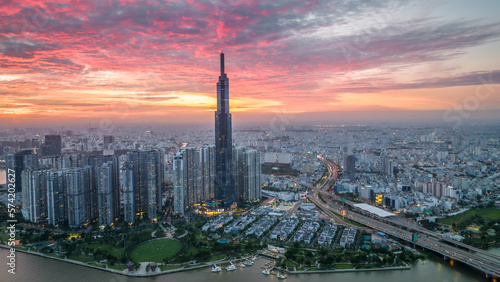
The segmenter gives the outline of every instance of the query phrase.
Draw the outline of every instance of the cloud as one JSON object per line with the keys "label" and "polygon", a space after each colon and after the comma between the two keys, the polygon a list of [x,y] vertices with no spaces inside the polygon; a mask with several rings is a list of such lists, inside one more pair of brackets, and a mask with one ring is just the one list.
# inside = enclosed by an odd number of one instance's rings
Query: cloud
{"label": "cloud", "polygon": [[14,37],[5,37],[0,39],[0,51],[3,55],[11,57],[15,57],[28,59],[33,58],[37,52],[49,51],[54,50],[61,48],[59,44],[55,43],[47,43],[40,40],[25,40]]}
{"label": "cloud", "polygon": [[[285,105],[291,111],[319,111],[338,101],[344,93],[365,94],[393,90],[440,88],[484,84],[478,77],[491,74],[492,83],[498,80],[499,71],[486,67],[468,67],[448,63],[457,59],[471,61],[469,50],[490,44],[498,44],[500,37],[500,23],[496,21],[431,16],[434,7],[419,3],[409,4],[405,1],[351,1],[291,0],[261,1],[217,0],[205,1],[113,0],[109,1],[75,1],[57,3],[52,1],[21,1],[4,3],[0,9],[0,89],[3,102],[15,96],[35,98],[41,106],[74,107],[75,115],[82,114],[82,109],[101,115],[105,104],[117,99],[127,103],[134,110],[148,109],[155,112],[173,108],[191,109],[190,105],[206,110],[212,110],[218,73],[218,51],[225,50],[227,61],[226,70],[230,78],[231,96],[239,110],[252,111],[259,109],[266,110]],[[442,62],[445,72],[414,72],[415,66],[427,67]],[[67,96],[71,92],[91,96],[95,101],[91,103],[85,97]],[[65,104],[64,99],[70,99],[72,104]]]}

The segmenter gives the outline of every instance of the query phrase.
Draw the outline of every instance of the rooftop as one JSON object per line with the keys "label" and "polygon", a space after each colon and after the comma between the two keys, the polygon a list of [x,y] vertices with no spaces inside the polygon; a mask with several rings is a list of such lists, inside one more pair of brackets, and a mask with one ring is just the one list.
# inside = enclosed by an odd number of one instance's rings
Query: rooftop
{"label": "rooftop", "polygon": [[354,206],[366,211],[367,211],[380,217],[384,217],[395,216],[395,214],[391,213],[371,205],[363,203],[359,203],[361,204],[355,204]]}

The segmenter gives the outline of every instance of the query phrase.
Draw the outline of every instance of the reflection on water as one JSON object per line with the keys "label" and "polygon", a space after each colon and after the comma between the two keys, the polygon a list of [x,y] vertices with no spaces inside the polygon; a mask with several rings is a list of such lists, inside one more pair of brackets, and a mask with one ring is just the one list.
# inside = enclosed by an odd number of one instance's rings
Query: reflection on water
{"label": "reflection on water", "polygon": [[[260,258],[252,267],[240,268],[232,272],[211,273],[209,268],[145,278],[129,277],[88,268],[72,264],[32,255],[16,252],[16,275],[7,274],[7,259],[8,251],[0,248],[0,281],[111,281],[115,282],[136,281],[225,281],[247,282],[268,281],[283,281],[274,276],[266,276],[261,273],[263,267],[267,261]],[[432,282],[437,281],[447,282],[474,281],[487,281],[482,273],[476,272],[456,261],[452,267],[449,261],[445,261],[437,256],[424,262],[414,263],[411,270],[386,271],[358,272],[348,273],[313,274],[288,275],[287,281],[305,281],[309,282],[342,281],[369,281],[373,282],[418,281]]]}

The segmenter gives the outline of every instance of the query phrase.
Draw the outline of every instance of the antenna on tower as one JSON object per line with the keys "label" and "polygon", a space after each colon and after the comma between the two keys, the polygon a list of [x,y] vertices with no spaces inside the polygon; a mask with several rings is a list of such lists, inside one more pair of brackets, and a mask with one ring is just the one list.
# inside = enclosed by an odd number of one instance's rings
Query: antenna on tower
{"label": "antenna on tower", "polygon": [[224,75],[224,55],[223,50],[220,55],[221,71],[221,75]]}

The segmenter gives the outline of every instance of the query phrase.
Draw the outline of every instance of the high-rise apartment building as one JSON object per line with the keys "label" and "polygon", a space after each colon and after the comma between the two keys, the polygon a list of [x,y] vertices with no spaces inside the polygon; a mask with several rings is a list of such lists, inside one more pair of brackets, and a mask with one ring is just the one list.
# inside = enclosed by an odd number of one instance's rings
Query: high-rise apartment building
{"label": "high-rise apartment building", "polygon": [[242,173],[243,175],[243,197],[242,197],[244,201],[253,201],[260,200],[262,192],[261,179],[261,155],[259,151],[255,150],[248,150],[244,152],[243,157]]}
{"label": "high-rise apartment building", "polygon": [[393,160],[386,157],[382,157],[380,161],[380,170],[381,174],[386,176],[389,177],[393,177],[394,175],[394,164]]}
{"label": "high-rise apartment building", "polygon": [[119,203],[114,203],[113,191],[113,187],[115,187],[113,180],[113,162],[107,162],[100,167],[96,169],[97,178],[98,194],[98,208],[99,214],[98,219],[100,225],[107,225],[111,224],[114,220],[116,216],[114,212],[114,206]]}
{"label": "high-rise apartment building", "polygon": [[65,177],[66,171],[60,170],[53,170],[48,172],[47,177],[47,213],[48,223],[55,226],[66,222],[67,218],[67,185]]}
{"label": "high-rise apartment building", "polygon": [[184,191],[184,157],[181,151],[179,151],[174,158],[173,164],[174,178],[173,176],[174,200],[174,213],[180,215],[184,215],[185,208]]}
{"label": "high-rise apartment building", "polygon": [[186,147],[181,149],[174,158],[173,168],[174,172],[174,213],[183,215],[186,208],[192,207],[196,204],[205,201],[210,200],[214,198],[215,160],[214,156],[215,150],[214,146],[206,145],[200,148],[194,147]]}
{"label": "high-rise apartment building", "polygon": [[161,190],[163,178],[163,155],[158,151],[153,150],[149,151],[135,151],[127,153],[127,163],[124,171],[122,167],[122,179],[128,181],[121,186],[129,194],[131,189],[133,194],[133,199],[128,199],[125,204],[130,205],[123,209],[128,213],[127,218],[132,221],[131,214],[135,215],[134,217],[146,215],[150,219],[154,219],[161,209],[163,203]]}
{"label": "high-rise apartment building", "polygon": [[122,179],[121,187],[123,195],[123,209],[124,221],[131,223],[134,222],[136,215],[135,211],[134,198],[134,168],[132,163],[126,162],[121,169],[121,173]]}
{"label": "high-rise apartment building", "polygon": [[216,172],[215,171],[215,145],[205,145],[201,148],[200,155],[200,168],[202,176],[201,177],[201,200],[207,200],[215,198],[214,189],[214,184]]}
{"label": "high-rise apartment building", "polygon": [[22,213],[24,218],[35,223],[44,222],[47,218],[47,180],[49,172],[48,170],[33,170],[32,168],[28,168],[22,171],[23,184],[25,183],[22,193],[23,202]]}
{"label": "high-rise apartment building", "polygon": [[97,212],[91,212],[92,205],[91,204],[91,193],[93,193],[93,187],[98,184],[94,182],[94,169],[89,166],[81,168],[68,169],[65,174],[67,207],[66,206],[67,220],[70,227],[78,227],[94,219],[90,215]]}

